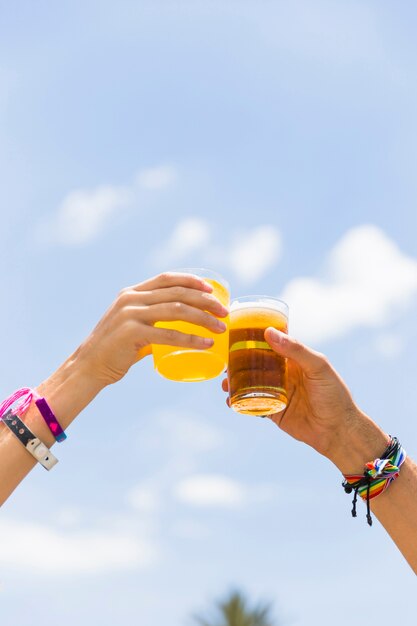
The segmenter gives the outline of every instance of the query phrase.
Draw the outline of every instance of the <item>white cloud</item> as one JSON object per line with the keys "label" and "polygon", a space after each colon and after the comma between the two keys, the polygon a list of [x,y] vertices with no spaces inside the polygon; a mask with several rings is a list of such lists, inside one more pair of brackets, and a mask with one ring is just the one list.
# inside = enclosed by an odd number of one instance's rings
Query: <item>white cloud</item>
{"label": "white cloud", "polygon": [[264,276],[266,272],[276,264],[281,255],[282,245],[280,232],[272,225],[265,224],[246,231],[242,231],[232,240],[221,246],[214,240],[220,241],[220,237],[215,233],[207,220],[196,217],[190,217],[178,222],[171,235],[153,254],[153,263],[160,268],[168,268],[177,266],[195,255],[200,258],[198,265],[220,267],[225,274],[232,273],[240,283],[247,285],[253,284]]}
{"label": "white cloud", "polygon": [[238,482],[224,476],[218,475],[206,475],[202,474],[188,477],[180,481],[174,488],[174,494],[177,499],[187,504],[202,507],[217,507],[234,508],[239,507],[244,504],[246,497],[246,492],[244,487]]}
{"label": "white cloud", "polygon": [[172,497],[177,498],[175,485],[182,484],[185,476],[195,475],[202,461],[224,444],[224,435],[210,423],[194,413],[190,415],[171,409],[155,413],[137,437],[139,448],[139,453],[143,459],[147,454],[154,464],[155,455],[163,459],[156,470],[152,469],[152,476],[131,487],[126,495],[126,499],[131,508],[139,514],[136,519],[141,520],[154,531],[163,521],[169,513],[166,508],[166,504],[172,502]]}
{"label": "white cloud", "polygon": [[197,507],[230,508],[237,508],[245,506],[267,504],[277,499],[279,492],[275,484],[261,483],[250,485],[244,484],[223,475],[211,474],[193,474],[182,479],[176,483],[173,489],[173,494],[176,499],[187,504]]}
{"label": "white cloud", "polygon": [[56,215],[46,224],[42,226],[38,236],[44,240],[67,245],[81,245],[92,241],[102,232],[116,212],[126,206],[131,199],[131,191],[127,188],[106,185],[90,190],[75,190],[69,193],[58,208]]}
{"label": "white cloud", "polygon": [[397,334],[393,333],[382,333],[375,338],[374,343],[374,347],[378,355],[382,356],[383,358],[392,359],[397,357],[401,355],[405,348],[405,342],[404,338]]}
{"label": "white cloud", "polygon": [[157,190],[170,185],[175,179],[176,174],[174,167],[165,167],[146,169],[137,174],[132,184],[124,186],[103,185],[90,189],[77,189],[72,191],[66,196],[58,207],[56,213],[37,228],[37,238],[42,244],[46,242],[71,246],[84,245],[96,239],[112,222],[117,214],[124,210],[136,200],[142,189]]}
{"label": "white cloud", "polygon": [[401,309],[405,308],[417,292],[417,260],[403,254],[396,244],[376,226],[364,225],[348,231],[329,254],[326,264],[325,276],[321,278],[303,277],[292,280],[285,289],[281,297],[290,305],[290,332],[306,342],[319,342],[342,336],[358,327],[381,327],[395,317]]}
{"label": "white cloud", "polygon": [[173,409],[157,411],[137,435],[138,447],[138,452],[142,457],[146,456],[153,459],[156,454],[164,459],[164,463],[160,465],[157,471],[153,473],[152,480],[140,483],[139,488],[145,487],[150,489],[158,496],[162,490],[170,487],[172,481],[185,474],[194,472],[200,461],[203,457],[226,445],[224,434],[201,416],[194,413],[189,415],[185,412]]}
{"label": "white cloud", "polygon": [[137,511],[143,514],[152,515],[160,510],[161,506],[159,491],[157,485],[147,484],[140,484],[135,486],[128,492],[127,499],[130,505]]}
{"label": "white cloud", "polygon": [[8,569],[49,575],[88,574],[144,567],[151,565],[155,558],[155,550],[148,539],[141,538],[132,533],[106,530],[82,530],[66,532],[44,525],[13,520],[1,519],[0,524],[0,533],[2,537],[7,537],[7,541],[3,542],[0,553],[0,564]]}
{"label": "white cloud", "polygon": [[209,244],[210,236],[210,226],[206,220],[194,217],[190,217],[180,221],[176,226],[169,239],[154,252],[154,262],[162,267],[170,267],[176,265],[181,262],[194,252],[200,251]]}
{"label": "white cloud", "polygon": [[192,456],[213,450],[222,445],[223,439],[222,433],[202,417],[195,414],[188,414],[182,411],[178,411],[174,409],[167,409],[157,412],[152,419],[152,424],[147,433],[141,435],[141,444],[145,445],[147,450],[164,449],[166,453],[169,451],[174,454],[181,449],[181,456]]}
{"label": "white cloud", "polygon": [[281,236],[278,230],[273,225],[262,225],[252,230],[242,233],[232,246],[226,262],[240,282],[246,284],[254,283],[262,277],[270,268],[274,266],[279,259],[281,254]]}
{"label": "white cloud", "polygon": [[136,182],[141,188],[150,190],[161,189],[170,185],[176,180],[176,171],[174,167],[170,166],[161,166],[158,167],[146,169],[138,173],[136,177]]}

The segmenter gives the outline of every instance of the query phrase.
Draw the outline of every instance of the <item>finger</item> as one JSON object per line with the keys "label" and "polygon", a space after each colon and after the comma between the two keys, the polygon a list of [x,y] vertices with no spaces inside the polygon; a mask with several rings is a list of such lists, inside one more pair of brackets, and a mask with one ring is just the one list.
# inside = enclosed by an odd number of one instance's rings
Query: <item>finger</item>
{"label": "finger", "polygon": [[163,288],[146,291],[139,291],[132,289],[124,290],[121,304],[135,305],[140,306],[166,303],[173,302],[184,303],[203,310],[222,318],[228,316],[229,310],[216,297],[211,294],[198,290],[176,285],[175,287]]}
{"label": "finger", "polygon": [[180,286],[203,291],[209,293],[213,292],[213,287],[201,277],[191,274],[176,272],[165,272],[155,277],[146,280],[132,287],[133,290],[142,291]]}
{"label": "finger", "polygon": [[228,392],[229,390],[228,380],[226,377],[222,382],[222,389],[224,392]]}
{"label": "finger", "polygon": [[221,320],[211,314],[196,308],[180,302],[157,304],[137,310],[141,320],[153,325],[158,322],[173,321],[185,321],[200,326],[217,333],[223,333],[227,328],[226,324]]}
{"label": "finger", "polygon": [[296,362],[308,376],[319,376],[329,370],[330,366],[325,356],[307,347],[286,334],[274,328],[270,327],[265,330],[265,338],[273,350],[282,356],[290,358]]}
{"label": "finger", "polygon": [[203,350],[209,348],[213,345],[214,341],[213,339],[190,334],[183,333],[172,329],[166,329],[153,327],[149,327],[147,334],[147,338],[151,344],[168,345],[189,348],[199,349]]}
{"label": "finger", "polygon": [[147,345],[138,350],[137,357],[137,361],[141,360],[143,358],[148,355],[152,354],[152,347],[151,345]]}

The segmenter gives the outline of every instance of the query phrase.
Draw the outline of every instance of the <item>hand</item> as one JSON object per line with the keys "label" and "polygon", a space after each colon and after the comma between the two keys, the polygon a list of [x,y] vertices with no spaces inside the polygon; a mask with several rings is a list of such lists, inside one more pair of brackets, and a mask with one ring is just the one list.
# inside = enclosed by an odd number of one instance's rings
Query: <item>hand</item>
{"label": "hand", "polygon": [[163,344],[198,349],[206,349],[213,344],[213,340],[168,329],[154,327],[156,322],[180,320],[198,325],[217,333],[222,333],[226,328],[225,324],[217,318],[227,316],[228,310],[211,293],[213,288],[201,278],[190,274],[172,273],[164,273],[131,287],[122,290],[119,295],[87,339],[80,347],[75,356],[85,364],[84,369],[103,386],[113,383],[121,379],[133,364],[151,352],[151,344]]}
{"label": "hand", "polygon": [[[268,328],[265,332],[265,338],[273,350],[288,359],[288,382],[287,386],[288,404],[285,410],[269,417],[284,431],[293,437],[311,446],[319,452],[335,461],[340,447],[348,438],[349,431],[357,422],[362,420],[363,415],[352,399],[350,391],[324,355],[314,351],[274,328]],[[223,383],[223,390],[228,390],[227,379]]]}
{"label": "hand", "polygon": [[[314,351],[281,332],[271,327],[265,330],[265,339],[276,353],[288,359],[288,404],[285,410],[270,417],[281,429],[293,437],[306,443],[331,460],[343,474],[363,475],[365,463],[378,458],[387,446],[389,437],[380,427],[356,406],[347,387],[323,354]],[[401,473],[392,486],[376,498],[370,501],[370,507],[417,574],[417,543],[415,539],[417,527],[417,466],[408,456],[401,469]],[[223,390],[228,391],[228,382],[223,380]]]}
{"label": "hand", "polygon": [[[212,294],[213,288],[200,277],[179,273],[166,273],[121,291],[117,298],[82,345],[53,373],[36,387],[38,394],[48,400],[63,429],[67,428],[74,419],[106,385],[113,383],[121,379],[132,365],[150,351],[150,344],[163,344],[200,349],[211,347],[213,340],[154,326],[157,322],[179,320],[192,323],[218,333],[224,332],[227,326],[217,318],[227,316],[228,311]],[[6,428],[2,427],[0,431],[0,506],[35,464],[35,460]],[[55,442],[54,437],[33,402],[25,414],[25,423],[48,448]]]}

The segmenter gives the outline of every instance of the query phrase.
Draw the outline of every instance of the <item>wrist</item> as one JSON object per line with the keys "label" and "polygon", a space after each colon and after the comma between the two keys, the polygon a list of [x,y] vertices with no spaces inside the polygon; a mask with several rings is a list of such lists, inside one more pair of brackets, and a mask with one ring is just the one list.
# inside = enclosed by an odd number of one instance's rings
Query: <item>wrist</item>
{"label": "wrist", "polygon": [[[75,418],[94,398],[105,386],[92,375],[89,365],[82,355],[76,352],[70,357],[47,379],[37,386],[37,392],[47,400],[64,430]],[[33,405],[28,414],[28,423],[36,423],[36,431],[46,443],[52,444],[51,435],[36,409]]]}
{"label": "wrist", "polygon": [[335,436],[333,444],[329,449],[326,455],[332,463],[338,467],[342,474],[348,474],[363,473],[364,465],[369,461],[379,457],[385,449],[389,440],[388,436],[372,419],[359,409],[356,408],[347,418],[343,427]]}

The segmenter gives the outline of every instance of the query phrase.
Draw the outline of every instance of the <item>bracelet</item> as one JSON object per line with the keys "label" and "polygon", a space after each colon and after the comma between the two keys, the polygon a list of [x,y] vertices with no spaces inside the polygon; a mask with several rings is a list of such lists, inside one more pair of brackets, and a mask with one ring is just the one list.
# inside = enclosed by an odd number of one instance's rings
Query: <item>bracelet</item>
{"label": "bracelet", "polygon": [[44,467],[49,471],[59,460],[54,456],[46,445],[37,437],[32,432],[19,417],[28,410],[33,399],[38,409],[38,410],[56,441],[60,442],[66,439],[66,435],[53,412],[45,399],[40,397],[36,391],[30,388],[25,387],[17,390],[7,398],[0,405],[0,419],[19,440],[33,457]]}
{"label": "bracelet", "polygon": [[384,492],[399,474],[400,468],[407,456],[398,439],[390,436],[390,440],[388,445],[381,457],[365,464],[363,475],[344,475],[345,479],[342,484],[345,492],[349,494],[354,490],[353,507],[351,512],[353,517],[356,517],[356,506],[358,494],[367,503],[367,522],[372,527],[372,518],[370,512],[370,500]]}
{"label": "bracelet", "polygon": [[20,412],[24,413],[29,407],[32,400],[33,394],[32,390],[29,388],[21,388],[14,392],[0,404],[0,419],[5,412],[14,404],[19,400],[20,401],[15,409],[16,412]]}
{"label": "bracelet", "polygon": [[39,397],[34,401],[47,426],[57,442],[61,442],[65,440],[67,436],[47,402],[44,398]]}
{"label": "bracelet", "polygon": [[67,436],[47,402],[45,398],[40,397],[36,391],[30,388],[25,387],[16,391],[0,404],[0,417],[14,404],[19,401],[17,405],[13,410],[13,414],[22,415],[27,411],[33,399],[37,407],[47,426],[57,442],[61,442],[65,440]]}
{"label": "bracelet", "polygon": [[51,452],[46,445],[41,442],[24,423],[22,420],[9,409],[2,417],[2,421],[19,440],[28,451],[45,469],[49,470],[59,461]]}

